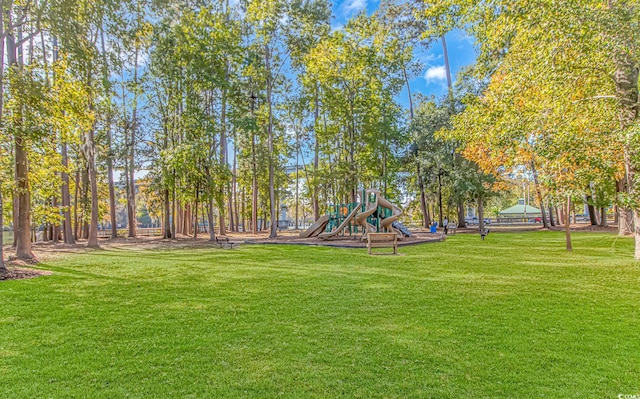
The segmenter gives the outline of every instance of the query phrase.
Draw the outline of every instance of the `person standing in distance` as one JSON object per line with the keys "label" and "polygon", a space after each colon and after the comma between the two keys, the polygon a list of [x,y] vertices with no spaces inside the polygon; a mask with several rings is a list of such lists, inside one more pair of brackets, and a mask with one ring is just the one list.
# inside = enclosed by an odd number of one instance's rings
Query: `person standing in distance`
{"label": "person standing in distance", "polygon": [[448,229],[448,220],[446,216],[445,217],[443,221],[443,225],[444,235],[447,235]]}

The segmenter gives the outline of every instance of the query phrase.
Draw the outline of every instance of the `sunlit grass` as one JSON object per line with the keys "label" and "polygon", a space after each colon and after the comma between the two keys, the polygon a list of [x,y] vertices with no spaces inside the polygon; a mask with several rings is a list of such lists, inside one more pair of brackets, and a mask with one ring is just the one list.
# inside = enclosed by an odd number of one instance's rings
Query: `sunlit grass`
{"label": "sunlit grass", "polygon": [[562,232],[514,234],[492,234],[486,242],[473,235],[457,235],[442,243],[400,248],[401,256],[369,257],[364,250],[290,246],[245,246],[237,250],[105,251],[73,256],[41,266],[56,273],[39,279],[0,282],[0,398],[71,397],[212,397],[325,397],[417,397],[451,398],[470,397],[610,397],[640,393],[640,266],[632,258],[632,241],[605,234],[574,234],[574,253],[564,252]]}

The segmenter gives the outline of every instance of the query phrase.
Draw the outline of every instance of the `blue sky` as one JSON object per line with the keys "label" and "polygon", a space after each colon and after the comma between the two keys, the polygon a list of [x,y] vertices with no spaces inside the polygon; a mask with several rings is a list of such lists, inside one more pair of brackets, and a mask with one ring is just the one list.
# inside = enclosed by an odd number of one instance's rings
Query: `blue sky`
{"label": "blue sky", "polygon": [[[421,73],[410,81],[412,94],[420,93],[426,96],[434,96],[441,99],[447,92],[447,85],[441,41],[435,41],[426,49],[416,49],[416,56],[424,65]],[[476,58],[473,39],[462,30],[454,30],[446,35],[446,39],[450,65],[454,82],[458,71],[463,67],[474,63]],[[346,23],[349,18],[366,8],[369,15],[379,7],[379,0],[334,0],[333,5],[333,14],[332,27],[338,28]],[[399,95],[398,100],[402,106],[408,106],[407,93],[405,88]]]}

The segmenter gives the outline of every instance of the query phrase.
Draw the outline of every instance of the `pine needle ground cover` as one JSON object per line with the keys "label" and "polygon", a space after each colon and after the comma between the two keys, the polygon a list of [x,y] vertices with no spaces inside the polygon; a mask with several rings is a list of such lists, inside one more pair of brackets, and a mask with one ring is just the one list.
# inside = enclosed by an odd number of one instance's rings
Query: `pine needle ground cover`
{"label": "pine needle ground cover", "polygon": [[280,245],[244,246],[237,250],[102,251],[72,255],[40,266],[55,274],[30,280],[0,282],[0,398],[73,397],[104,398],[132,397],[229,398],[265,397],[370,398],[552,397],[601,398],[640,394],[640,267],[632,258],[632,241],[607,234],[574,234],[574,253],[564,252],[562,232],[515,234],[493,234],[484,243],[475,235],[456,235],[443,243],[401,248],[402,256],[367,256],[365,250]]}

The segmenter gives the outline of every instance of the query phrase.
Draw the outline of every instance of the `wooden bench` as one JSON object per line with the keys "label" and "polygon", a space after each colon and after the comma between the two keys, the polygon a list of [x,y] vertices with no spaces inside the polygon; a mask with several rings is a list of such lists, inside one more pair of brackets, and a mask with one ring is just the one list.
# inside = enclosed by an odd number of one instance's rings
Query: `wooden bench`
{"label": "wooden bench", "polygon": [[216,236],[216,242],[219,247],[220,248],[233,249],[233,246],[234,242],[230,241],[229,237],[223,236]]}
{"label": "wooden bench", "polygon": [[448,225],[448,235],[455,235],[456,231],[457,231],[458,225],[457,223],[452,223]]}
{"label": "wooden bench", "polygon": [[398,237],[396,233],[369,233],[367,236],[367,242],[368,254],[382,254],[380,253],[372,253],[371,248],[393,248],[393,254],[397,256],[397,243]]}

